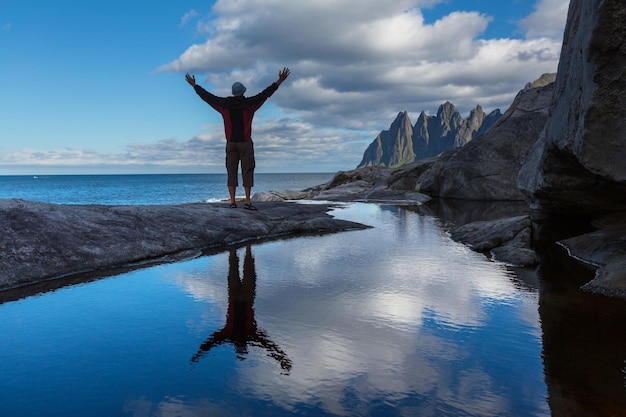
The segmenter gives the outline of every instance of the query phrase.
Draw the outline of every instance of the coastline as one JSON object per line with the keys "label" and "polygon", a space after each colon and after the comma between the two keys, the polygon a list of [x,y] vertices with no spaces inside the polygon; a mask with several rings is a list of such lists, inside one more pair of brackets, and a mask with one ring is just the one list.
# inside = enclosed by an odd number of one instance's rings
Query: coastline
{"label": "coastline", "polygon": [[328,212],[335,206],[329,203],[303,204],[291,202],[269,202],[255,203],[259,210],[230,209],[225,203],[197,203],[143,206],[71,205],[44,203],[13,199],[0,199],[0,215],[3,231],[0,244],[4,249],[0,254],[0,291],[80,274],[97,273],[118,268],[172,261],[199,255],[203,250],[234,245],[244,242],[299,235],[333,233],[343,231],[364,229],[369,226],[334,218]]}

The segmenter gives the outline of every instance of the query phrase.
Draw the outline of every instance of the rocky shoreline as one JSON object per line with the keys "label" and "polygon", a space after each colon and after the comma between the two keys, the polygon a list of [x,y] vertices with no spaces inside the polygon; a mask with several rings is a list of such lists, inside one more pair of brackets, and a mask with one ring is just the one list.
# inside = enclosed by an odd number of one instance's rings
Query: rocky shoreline
{"label": "rocky shoreline", "polygon": [[327,212],[332,208],[332,204],[258,203],[259,211],[231,209],[224,203],[201,203],[174,205],[148,206],[64,205],[9,199],[0,201],[0,247],[0,291],[8,289],[82,273],[108,270],[121,267],[177,260],[199,255],[203,250],[253,241],[296,235],[329,233],[367,228],[367,226],[334,218]]}
{"label": "rocky shoreline", "polygon": [[616,297],[626,298],[626,212],[613,212],[609,214],[583,215],[550,214],[533,209],[523,200],[471,200],[436,198],[414,191],[416,187],[406,186],[408,178],[413,178],[413,185],[420,180],[416,172],[426,173],[434,161],[425,161],[395,169],[380,167],[369,167],[338,173],[329,183],[301,191],[285,190],[254,194],[253,201],[313,200],[334,201],[349,201],[401,205],[407,205],[423,214],[440,218],[453,240],[466,244],[470,249],[484,254],[489,258],[517,268],[534,269],[541,263],[540,248],[549,245],[558,245],[566,250],[570,257],[595,269],[597,274],[594,279],[583,286],[583,290]]}

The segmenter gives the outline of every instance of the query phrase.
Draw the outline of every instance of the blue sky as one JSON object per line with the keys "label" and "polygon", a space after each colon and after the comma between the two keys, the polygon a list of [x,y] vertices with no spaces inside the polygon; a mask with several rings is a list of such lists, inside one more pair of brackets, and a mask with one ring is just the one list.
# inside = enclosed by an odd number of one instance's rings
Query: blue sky
{"label": "blue sky", "polygon": [[152,2],[141,0],[89,2],[74,0],[3,0],[0,4],[0,113],[0,175],[26,174],[223,172],[224,146],[223,127],[219,116],[200,100],[183,79],[186,72],[194,73],[199,83],[216,94],[227,95],[234,80],[243,82],[251,95],[270,84],[283,66],[290,66],[291,76],[257,114],[253,128],[258,172],[330,172],[353,169],[360,161],[365,149],[381,130],[387,129],[399,111],[408,111],[414,123],[418,112],[436,113],[439,104],[450,100],[464,116],[478,103],[488,112],[499,107],[503,112],[526,82],[556,71],[569,0],[513,0],[505,3],[488,0],[434,0],[381,2],[377,0],[280,0],[176,1]]}

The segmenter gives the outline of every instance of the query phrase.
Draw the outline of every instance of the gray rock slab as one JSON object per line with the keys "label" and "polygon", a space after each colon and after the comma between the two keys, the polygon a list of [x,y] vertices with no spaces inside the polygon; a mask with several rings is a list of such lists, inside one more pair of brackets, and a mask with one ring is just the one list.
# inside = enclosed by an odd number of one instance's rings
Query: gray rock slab
{"label": "gray rock slab", "polygon": [[252,196],[251,201],[256,202],[268,202],[272,201],[276,202],[293,200],[291,201],[310,199],[314,194],[310,191],[282,190],[272,190],[264,192],[257,192]]}
{"label": "gray rock slab", "polygon": [[197,253],[206,248],[232,245],[246,241],[301,234],[319,234],[367,228],[367,226],[334,218],[328,212],[332,206],[328,204],[257,203],[258,211],[245,210],[240,202],[239,208],[232,209],[223,203],[199,203],[176,205],[119,206],[95,205],[62,205],[11,199],[0,199],[0,290],[78,273],[112,268],[160,259],[169,255]]}
{"label": "gray rock slab", "polygon": [[529,216],[524,215],[515,217],[486,221],[480,221],[469,223],[452,230],[451,235],[453,240],[466,244],[474,251],[483,252],[490,252],[497,260],[517,266],[537,265],[538,257],[531,248],[531,228],[532,224]]}
{"label": "gray rock slab", "polygon": [[515,266],[525,267],[526,266],[533,266],[539,264],[539,258],[537,254],[532,248],[532,231],[530,226],[522,229],[510,240],[498,247],[491,249],[491,253],[495,259]]}
{"label": "gray rock slab", "polygon": [[393,170],[379,167],[366,167],[350,171],[337,173],[331,182],[301,191],[284,190],[254,193],[252,201],[271,201],[308,200],[322,201],[349,202],[391,203],[399,205],[417,205],[428,201],[432,198],[416,191],[414,185],[410,185],[409,175],[405,175],[407,170],[414,171],[413,169],[403,168]]}

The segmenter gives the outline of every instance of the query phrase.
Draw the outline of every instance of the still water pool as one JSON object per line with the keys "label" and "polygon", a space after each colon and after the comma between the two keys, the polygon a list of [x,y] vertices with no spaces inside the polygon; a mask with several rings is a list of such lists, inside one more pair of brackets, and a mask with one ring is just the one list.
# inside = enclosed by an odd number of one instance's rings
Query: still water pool
{"label": "still water pool", "polygon": [[[515,272],[450,240],[437,218],[398,207],[353,203],[334,212],[335,216],[372,225],[371,229],[321,236],[293,238],[238,247],[185,261],[139,269],[92,282],[71,286],[0,304],[0,416],[539,416],[562,415],[583,403],[603,403],[623,413],[625,344],[617,331],[603,352],[611,357],[600,359],[605,387],[596,394],[583,387],[595,371],[584,371],[588,359],[579,361],[558,345],[578,342],[570,333],[585,323],[587,309],[598,314],[591,321],[602,328],[602,320],[623,320],[623,304],[613,300],[604,315],[596,310],[605,300],[589,295],[574,295],[575,303],[586,303],[575,324],[560,326],[572,312],[559,283],[521,281]],[[569,379],[563,359],[576,368]]]}

